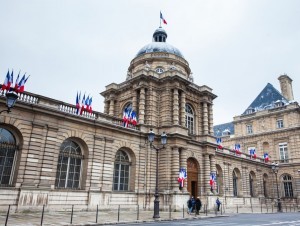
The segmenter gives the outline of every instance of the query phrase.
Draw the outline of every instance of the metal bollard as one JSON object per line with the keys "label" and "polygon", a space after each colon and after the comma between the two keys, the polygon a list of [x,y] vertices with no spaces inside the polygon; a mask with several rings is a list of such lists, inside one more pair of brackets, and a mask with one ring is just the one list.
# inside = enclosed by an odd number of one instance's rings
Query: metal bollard
{"label": "metal bollard", "polygon": [[96,214],[96,223],[98,223],[98,205],[97,203]]}
{"label": "metal bollard", "polygon": [[272,214],[273,212],[273,205],[271,205],[272,207]]}
{"label": "metal bollard", "polygon": [[9,205],[6,218],[5,225],[6,226],[7,226],[8,219],[10,210],[10,205]]}
{"label": "metal bollard", "polygon": [[290,206],[290,213],[291,211],[291,204]]}
{"label": "metal bollard", "polygon": [[221,205],[221,216],[223,213],[222,214],[223,209],[223,205]]}
{"label": "metal bollard", "polygon": [[238,204],[237,206],[237,214],[238,212]]}
{"label": "metal bollard", "polygon": [[169,205],[169,219],[171,219],[171,205]]}
{"label": "metal bollard", "polygon": [[72,205],[71,218],[70,224],[72,224],[73,220],[73,209],[74,205]]}
{"label": "metal bollard", "polygon": [[268,205],[266,204],[267,214],[268,212]]}
{"label": "metal bollard", "polygon": [[137,205],[137,220],[139,220],[139,205]]}
{"label": "metal bollard", "polygon": [[262,212],[262,202],[261,204],[261,214]]}
{"label": "metal bollard", "polygon": [[287,205],[285,205],[286,209],[286,213],[287,211]]}
{"label": "metal bollard", "polygon": [[41,220],[41,226],[43,225],[43,221],[44,213],[44,206],[46,205],[43,205],[42,213]]}
{"label": "metal bollard", "polygon": [[118,223],[120,219],[120,204],[118,207]]}
{"label": "metal bollard", "polygon": [[183,204],[183,219],[185,216],[184,212],[185,214],[184,206]]}

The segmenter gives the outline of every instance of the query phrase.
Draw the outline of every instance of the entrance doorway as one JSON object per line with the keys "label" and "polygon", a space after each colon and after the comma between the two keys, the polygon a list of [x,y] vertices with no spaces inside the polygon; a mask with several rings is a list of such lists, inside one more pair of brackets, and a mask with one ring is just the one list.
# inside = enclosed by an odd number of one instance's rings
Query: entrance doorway
{"label": "entrance doorway", "polygon": [[198,196],[198,165],[197,161],[193,158],[189,158],[187,161],[187,189],[191,196],[196,197]]}

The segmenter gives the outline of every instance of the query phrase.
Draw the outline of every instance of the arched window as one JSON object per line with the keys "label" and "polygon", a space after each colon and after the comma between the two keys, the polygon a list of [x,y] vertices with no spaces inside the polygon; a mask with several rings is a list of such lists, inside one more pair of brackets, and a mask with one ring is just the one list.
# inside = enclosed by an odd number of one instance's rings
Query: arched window
{"label": "arched window", "polygon": [[282,178],[283,185],[284,191],[284,197],[293,197],[293,192],[292,181],[292,177],[289,175],[284,175]]}
{"label": "arched window", "polygon": [[16,160],[16,152],[17,150],[16,141],[12,133],[7,130],[3,128],[0,128],[0,186],[7,186],[12,185],[14,167]]}
{"label": "arched window", "polygon": [[185,110],[186,116],[185,114],[186,127],[187,127],[190,134],[194,134],[194,113],[192,107],[188,104],[186,104],[185,106]]}
{"label": "arched window", "polygon": [[83,157],[81,149],[79,145],[73,141],[69,139],[66,139],[62,144],[60,148],[60,152],[59,154],[57,170],[56,179],[56,187],[59,188],[65,188],[76,189],[80,188],[80,180],[81,166]]}
{"label": "arched window", "polygon": [[267,174],[264,174],[263,179],[263,193],[265,197],[268,197],[267,186],[268,178]]}
{"label": "arched window", "polygon": [[233,171],[233,196],[236,197],[237,197],[238,193],[238,189],[237,187],[238,183],[237,185],[238,181],[238,178],[235,171]]}
{"label": "arched window", "polygon": [[251,174],[249,174],[249,184],[250,196],[253,197],[254,197],[254,190],[253,186],[254,186],[253,182],[254,180]]}
{"label": "arched window", "polygon": [[131,164],[128,156],[126,152],[122,150],[120,150],[116,153],[114,167],[113,190],[118,191],[128,191],[129,189],[130,166]]}

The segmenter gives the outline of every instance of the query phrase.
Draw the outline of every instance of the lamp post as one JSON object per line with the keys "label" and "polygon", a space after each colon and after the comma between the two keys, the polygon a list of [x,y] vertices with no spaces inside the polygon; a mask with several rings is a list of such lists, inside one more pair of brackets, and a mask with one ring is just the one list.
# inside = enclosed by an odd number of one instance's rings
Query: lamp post
{"label": "lamp post", "polygon": [[162,146],[159,147],[154,145],[153,142],[154,142],[155,134],[151,128],[150,131],[148,135],[148,140],[150,144],[150,148],[154,148],[156,151],[156,181],[155,190],[154,209],[154,213],[153,218],[155,219],[160,218],[159,213],[159,201],[158,184],[158,154],[159,150],[164,149],[167,142],[167,136],[165,132],[161,135],[161,142]]}
{"label": "lamp post", "polygon": [[272,166],[272,170],[276,177],[277,194],[277,210],[278,212],[282,212],[281,200],[280,199],[279,195],[278,180],[278,173],[279,167],[278,163],[274,163],[273,161]]}
{"label": "lamp post", "polygon": [[7,109],[0,111],[0,115],[1,113],[7,111],[5,112],[9,113],[11,108],[13,108],[15,104],[17,99],[18,99],[18,97],[17,93],[16,93],[12,91],[11,92],[7,92],[5,96],[6,98],[6,103]]}

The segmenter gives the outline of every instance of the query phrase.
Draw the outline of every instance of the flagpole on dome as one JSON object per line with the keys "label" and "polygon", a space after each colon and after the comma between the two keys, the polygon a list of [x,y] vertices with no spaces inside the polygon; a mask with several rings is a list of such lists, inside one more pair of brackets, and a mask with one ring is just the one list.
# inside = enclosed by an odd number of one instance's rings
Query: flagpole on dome
{"label": "flagpole on dome", "polygon": [[160,22],[160,26],[159,26],[161,29],[161,10],[160,12],[160,20],[159,18]]}

